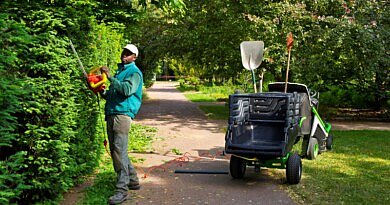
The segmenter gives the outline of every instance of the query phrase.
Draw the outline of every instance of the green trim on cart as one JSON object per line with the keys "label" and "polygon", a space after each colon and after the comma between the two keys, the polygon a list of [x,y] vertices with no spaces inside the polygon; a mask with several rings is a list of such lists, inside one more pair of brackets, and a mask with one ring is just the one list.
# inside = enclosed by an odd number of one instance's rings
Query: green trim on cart
{"label": "green trim on cart", "polygon": [[312,110],[315,115],[319,120],[319,121],[326,131],[328,133],[329,133],[331,128],[331,124],[329,123],[327,123],[325,124],[319,115],[316,109],[314,108],[316,107],[312,107]]}
{"label": "green trim on cart", "polygon": [[303,121],[307,119],[307,117],[305,116],[301,118],[299,123],[299,127],[302,127]]}

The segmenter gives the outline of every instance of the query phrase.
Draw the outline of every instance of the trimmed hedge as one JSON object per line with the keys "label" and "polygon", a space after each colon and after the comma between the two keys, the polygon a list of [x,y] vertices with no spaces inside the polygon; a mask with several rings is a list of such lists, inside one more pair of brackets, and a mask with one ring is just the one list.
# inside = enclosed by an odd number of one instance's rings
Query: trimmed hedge
{"label": "trimmed hedge", "polygon": [[72,40],[86,68],[104,65],[115,68],[115,63],[119,58],[122,44],[122,25],[97,23],[94,17],[88,14],[88,5],[72,1],[64,5],[46,3],[27,3],[23,1],[7,1],[1,3],[0,24],[0,59],[0,90],[0,204],[16,203],[21,204],[57,200],[62,192],[67,190],[81,180],[81,176],[91,173],[97,165],[103,150],[103,137],[99,117],[100,110],[93,93],[87,89],[75,57],[69,45],[69,36]]}

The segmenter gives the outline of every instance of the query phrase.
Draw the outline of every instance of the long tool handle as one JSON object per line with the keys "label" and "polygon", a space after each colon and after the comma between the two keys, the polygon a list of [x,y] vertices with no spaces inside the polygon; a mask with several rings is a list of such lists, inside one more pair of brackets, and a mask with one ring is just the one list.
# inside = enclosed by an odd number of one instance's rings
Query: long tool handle
{"label": "long tool handle", "polygon": [[285,90],[284,92],[286,93],[287,92],[288,80],[289,69],[290,63],[290,59],[291,51],[293,44],[293,36],[291,32],[290,32],[287,37],[287,41],[288,57],[288,61],[286,73]]}
{"label": "long tool handle", "polygon": [[251,57],[252,56],[249,56],[248,61],[249,68],[251,72],[252,76],[253,85],[254,89],[254,93],[257,93],[256,83],[254,69],[256,69],[251,67],[251,61],[250,63]]}
{"label": "long tool handle", "polygon": [[84,77],[88,78],[88,75],[84,68],[84,67],[78,55],[77,51],[76,51],[74,46],[70,38],[69,42],[70,40],[70,44],[73,51],[77,58],[81,69],[83,73]]}
{"label": "long tool handle", "polygon": [[255,78],[254,70],[251,70],[252,74],[253,85],[254,89],[254,93],[257,93],[256,83]]}
{"label": "long tool handle", "polygon": [[290,58],[291,50],[289,50],[288,53],[288,61],[286,73],[285,86],[285,91],[283,92],[287,93],[288,79],[289,70],[290,62]]}

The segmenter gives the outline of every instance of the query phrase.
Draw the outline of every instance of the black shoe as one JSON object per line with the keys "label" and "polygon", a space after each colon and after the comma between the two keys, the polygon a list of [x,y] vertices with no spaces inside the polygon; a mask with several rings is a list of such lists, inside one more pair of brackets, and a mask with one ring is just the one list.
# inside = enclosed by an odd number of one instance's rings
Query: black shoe
{"label": "black shoe", "polygon": [[139,182],[130,182],[128,185],[128,189],[131,190],[139,190],[141,188],[141,184],[140,186]]}
{"label": "black shoe", "polygon": [[127,199],[127,193],[124,193],[118,192],[116,193],[112,196],[109,198],[109,204],[119,204],[123,202]]}

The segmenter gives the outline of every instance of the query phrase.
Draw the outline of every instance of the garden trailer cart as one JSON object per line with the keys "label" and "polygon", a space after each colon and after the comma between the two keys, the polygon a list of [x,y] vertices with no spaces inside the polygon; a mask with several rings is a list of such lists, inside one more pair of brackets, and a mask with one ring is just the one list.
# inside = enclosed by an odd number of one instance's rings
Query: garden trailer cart
{"label": "garden trailer cart", "polygon": [[[283,82],[269,84],[269,91],[260,93],[236,93],[229,96],[229,115],[228,126],[225,138],[225,153],[231,154],[230,163],[230,173],[233,178],[242,178],[244,177],[247,166],[254,166],[256,171],[262,167],[286,169],[286,174],[287,182],[291,184],[296,184],[300,182],[302,171],[302,166],[301,157],[296,153],[292,152],[293,147],[303,136],[303,144],[304,156],[314,159],[319,152],[331,148],[332,140],[329,134],[330,128],[330,124],[325,124],[319,116],[316,107],[318,101],[314,99],[314,95],[310,96],[307,88],[304,84],[288,83]],[[260,59],[252,57],[262,52],[263,43],[255,43],[247,42],[241,45],[241,53],[244,67],[252,71],[261,64],[259,62],[249,62],[254,59]],[[260,47],[261,52],[256,53],[254,47]],[[251,67],[247,65],[256,65]]]}

